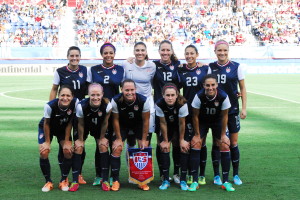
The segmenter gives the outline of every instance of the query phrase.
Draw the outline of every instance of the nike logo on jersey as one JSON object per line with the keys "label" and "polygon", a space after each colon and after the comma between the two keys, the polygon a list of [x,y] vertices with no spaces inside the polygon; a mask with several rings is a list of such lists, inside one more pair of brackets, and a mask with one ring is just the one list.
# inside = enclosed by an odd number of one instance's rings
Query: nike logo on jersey
{"label": "nike logo on jersey", "polygon": [[162,67],[158,67],[158,69],[162,69]]}
{"label": "nike logo on jersey", "polygon": [[64,78],[69,78],[71,76],[67,76]]}
{"label": "nike logo on jersey", "polygon": [[102,73],[102,71],[98,71],[97,73],[100,74],[98,73]]}
{"label": "nike logo on jersey", "polygon": [[121,110],[125,110],[127,108],[125,107],[126,108],[121,108]]}
{"label": "nike logo on jersey", "polygon": [[187,72],[184,72],[183,75],[187,74]]}
{"label": "nike logo on jersey", "polygon": [[218,71],[218,69],[214,69],[213,72]]}
{"label": "nike logo on jersey", "polygon": [[59,117],[61,115],[56,115],[54,116]]}

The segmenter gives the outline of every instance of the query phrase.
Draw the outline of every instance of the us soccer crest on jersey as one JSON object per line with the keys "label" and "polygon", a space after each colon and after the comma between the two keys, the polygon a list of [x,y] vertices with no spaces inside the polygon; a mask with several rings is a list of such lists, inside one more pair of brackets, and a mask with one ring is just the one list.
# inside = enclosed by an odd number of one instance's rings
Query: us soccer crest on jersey
{"label": "us soccer crest on jersey", "polygon": [[130,148],[128,149],[129,161],[129,178],[131,181],[140,185],[143,185],[148,183],[154,179],[153,165],[152,156],[152,148],[144,148],[146,149],[142,150],[139,148]]}

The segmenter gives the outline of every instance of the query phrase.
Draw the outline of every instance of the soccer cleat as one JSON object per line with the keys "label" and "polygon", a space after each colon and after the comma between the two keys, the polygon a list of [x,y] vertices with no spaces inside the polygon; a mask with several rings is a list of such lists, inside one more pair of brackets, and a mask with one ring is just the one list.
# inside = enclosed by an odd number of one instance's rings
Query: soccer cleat
{"label": "soccer cleat", "polygon": [[104,182],[102,182],[101,186],[103,191],[110,191],[110,184],[106,181]]}
{"label": "soccer cleat", "polygon": [[180,176],[178,174],[174,174],[173,177],[173,181],[178,184],[180,183]]}
{"label": "soccer cleat", "polygon": [[190,175],[188,175],[187,178],[187,184],[192,184],[193,182],[193,177]]}
{"label": "soccer cleat", "polygon": [[63,191],[68,191],[69,189],[69,185],[68,187],[69,183],[65,180],[63,180],[63,181],[59,183],[59,189]]}
{"label": "soccer cleat", "polygon": [[74,192],[78,190],[79,188],[79,183],[72,183],[69,189],[69,191]]}
{"label": "soccer cleat", "polygon": [[214,184],[217,185],[222,185],[222,183],[221,179],[219,175],[218,175],[214,177]]}
{"label": "soccer cleat", "polygon": [[101,185],[102,178],[101,177],[97,177],[94,179],[93,186]]}
{"label": "soccer cleat", "polygon": [[235,191],[235,190],[232,185],[231,183],[227,182],[226,182],[222,185],[222,189],[223,189],[230,192]]}
{"label": "soccer cleat", "polygon": [[111,177],[110,176],[109,180],[110,188],[113,184],[113,178]]}
{"label": "soccer cleat", "polygon": [[145,191],[149,191],[150,189],[150,187],[146,184],[142,185],[137,186],[142,190]]}
{"label": "soccer cleat", "polygon": [[235,175],[233,179],[235,185],[242,185],[242,182],[238,175]]}
{"label": "soccer cleat", "polygon": [[119,181],[114,181],[111,187],[111,190],[114,191],[119,191],[120,189],[120,185]]}
{"label": "soccer cleat", "polygon": [[166,180],[165,179],[162,183],[161,187],[160,185],[159,188],[161,190],[165,190],[169,188],[170,186],[170,182]]}
{"label": "soccer cleat", "polygon": [[78,183],[81,184],[86,184],[87,183],[84,179],[82,175],[80,174],[78,177]]}
{"label": "soccer cleat", "polygon": [[205,185],[206,184],[206,180],[204,176],[200,176],[198,181],[199,185]]}
{"label": "soccer cleat", "polygon": [[181,181],[180,184],[181,190],[186,191],[188,190],[188,186],[186,182],[187,181]]}
{"label": "soccer cleat", "polygon": [[193,182],[188,189],[188,191],[195,191],[199,188],[199,184],[197,182]]}
{"label": "soccer cleat", "polygon": [[52,182],[48,182],[43,186],[42,191],[44,192],[48,192],[52,190],[53,190],[53,183]]}

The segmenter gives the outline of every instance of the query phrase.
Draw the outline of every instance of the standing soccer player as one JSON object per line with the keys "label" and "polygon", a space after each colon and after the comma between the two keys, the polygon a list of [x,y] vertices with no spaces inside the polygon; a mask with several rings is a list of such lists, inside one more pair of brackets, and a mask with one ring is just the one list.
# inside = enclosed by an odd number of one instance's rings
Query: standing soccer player
{"label": "standing soccer player", "polygon": [[[213,74],[217,76],[219,87],[223,90],[228,94],[231,105],[228,115],[228,128],[230,136],[230,148],[233,170],[233,176],[234,184],[239,185],[243,184],[239,176],[239,166],[240,154],[238,146],[238,133],[240,129],[240,118],[245,119],[247,115],[246,109],[247,97],[246,89],[244,81],[245,77],[240,64],[233,61],[230,61],[228,56],[229,50],[229,45],[225,40],[221,40],[215,43],[215,53],[217,57],[217,61],[209,64]],[[239,95],[238,86],[240,90],[240,94],[242,101],[242,109],[239,114],[239,104],[238,99]]]}
{"label": "standing soccer player", "polygon": [[[42,189],[43,192],[47,192],[53,189],[53,184],[51,178],[49,157],[50,149],[50,145],[54,136],[56,136],[60,147],[63,151],[63,160],[61,168],[61,179],[59,185],[59,189],[63,191],[69,191],[69,184],[67,179],[72,163],[72,145],[71,138],[72,120],[74,116],[75,109],[78,102],[78,98],[73,98],[74,94],[72,88],[66,85],[62,85],[59,90],[58,94],[58,98],[48,102],[44,107],[44,116],[39,124],[38,139],[40,155],[40,167],[45,178],[46,183]],[[74,181],[77,178],[73,176]],[[74,169],[78,171],[80,169]]]}
{"label": "standing soccer player", "polygon": [[[87,86],[86,88],[87,82],[86,84],[87,78],[87,69],[84,65],[79,65],[81,57],[81,49],[75,46],[71,46],[67,52],[67,58],[69,62],[68,65],[59,68],[54,72],[54,76],[53,85],[51,90],[49,99],[50,101],[56,98],[59,87],[63,85],[69,85],[74,91],[74,96],[80,100],[84,99],[86,93]],[[81,165],[79,179],[79,184],[87,184],[83,177],[81,172],[82,168],[85,158],[85,150],[83,150],[81,161]],[[60,167],[62,166],[63,154],[63,150],[59,147],[58,159]],[[77,137],[77,123],[76,118],[74,118],[73,125],[73,133],[74,137]]]}
{"label": "standing soccer player", "polygon": [[[112,106],[112,111],[114,132],[113,143],[114,154],[111,155],[111,166],[113,181],[113,188],[115,184],[115,190],[119,190],[120,185],[119,180],[120,160],[120,156],[122,151],[123,143],[128,137],[129,135],[135,139],[137,139],[139,148],[143,148],[148,147],[149,141],[147,139],[149,131],[150,106],[148,98],[136,92],[136,86],[134,80],[127,79],[123,81],[121,90],[122,92],[114,97],[111,102]],[[145,191],[150,189],[148,185],[144,184],[139,186],[139,188]]]}
{"label": "standing soccer player", "polygon": [[221,160],[223,179],[223,183],[222,188],[228,191],[233,191],[235,190],[229,182],[228,178],[230,167],[230,148],[229,150],[230,142],[227,134],[228,111],[231,105],[228,96],[225,92],[218,88],[217,78],[214,74],[209,74],[204,77],[203,88],[196,94],[192,103],[193,111],[193,123],[195,135],[200,136],[200,142],[202,143],[203,138],[205,138],[207,134],[209,129],[211,129],[214,140],[216,141],[220,149],[221,155]]}
{"label": "standing soccer player", "polygon": [[[162,174],[164,179],[159,189],[165,190],[170,186],[169,177],[170,157],[169,155],[171,142],[173,146],[180,146],[180,144],[187,143],[184,136],[185,136],[186,127],[185,124],[185,118],[188,114],[188,107],[185,98],[179,94],[177,87],[172,83],[168,83],[163,86],[162,92],[163,98],[159,99],[156,103],[155,107],[156,111],[156,115],[159,117],[160,123],[159,144],[160,158]],[[180,183],[182,190],[187,190],[188,187],[185,181],[188,163],[188,159],[183,159],[184,157],[188,158],[186,150],[182,152],[181,159],[183,163],[179,162],[182,171],[181,174],[185,179]],[[188,149],[189,149],[189,144],[182,147]]]}
{"label": "standing soccer player", "polygon": [[[107,149],[109,144],[102,145],[101,140],[108,136],[106,135],[108,124],[108,120],[110,116],[112,107],[108,99],[103,97],[103,89],[101,85],[97,83],[91,83],[88,88],[88,93],[89,97],[81,101],[77,106],[76,111],[76,115],[78,118],[78,137],[74,138],[75,144],[75,151],[74,157],[81,154],[84,146],[85,141],[89,134],[95,138],[96,144],[96,148],[99,148],[103,158],[101,164],[102,174],[108,174],[109,164],[109,157]],[[106,191],[107,187],[107,177],[103,178],[102,189]],[[71,191],[77,191],[79,186],[79,185],[75,183],[70,188]],[[105,150],[102,149],[106,146]],[[102,177],[106,177],[102,175]]]}
{"label": "standing soccer player", "polygon": [[[103,63],[98,65],[92,66],[88,72],[88,76],[87,81],[90,83],[98,83],[102,85],[103,89],[104,97],[110,100],[117,94],[119,94],[119,88],[124,77],[124,67],[114,64],[114,59],[116,54],[116,50],[115,46],[110,43],[104,43],[100,48],[100,53],[103,59]],[[101,174],[100,159],[101,161],[99,149],[100,148],[96,148],[95,153],[95,160],[96,176],[93,183],[94,186],[101,184]],[[113,130],[112,125],[112,121],[110,117],[108,128],[108,135],[112,135]]]}
{"label": "standing soccer player", "polygon": [[[160,60],[153,61],[156,66],[156,70],[153,79],[154,98],[154,102],[156,102],[162,98],[162,90],[163,86],[167,83],[174,83],[179,88],[178,67],[180,64],[180,62],[177,58],[174,52],[173,47],[171,42],[167,40],[163,40],[159,45]],[[180,183],[179,171],[180,167],[180,147],[175,142],[172,146],[172,155],[174,166],[173,179],[175,183]],[[163,181],[164,179],[162,176],[162,168],[160,156],[159,134],[157,136],[157,140],[156,155],[160,173],[160,178],[161,176]],[[155,118],[155,132],[158,134],[160,133],[160,121],[158,115]]]}
{"label": "standing soccer player", "polygon": [[[187,118],[187,126],[190,132],[194,131],[193,130],[192,123],[192,108],[191,104],[195,95],[203,86],[202,82],[205,75],[210,74],[210,68],[206,65],[199,66],[197,62],[197,57],[199,56],[198,49],[193,45],[188,45],[185,49],[185,57],[187,64],[179,65],[178,72],[180,80],[180,84],[183,89],[183,96],[187,99],[188,103],[189,112],[190,114]],[[206,184],[204,175],[204,168],[206,160],[207,155],[206,146],[204,146],[201,151],[192,151],[201,159],[200,164],[203,164],[201,172],[203,173],[200,177],[199,182],[200,185]],[[187,183],[190,184],[196,181],[192,180],[192,176],[189,176]]]}

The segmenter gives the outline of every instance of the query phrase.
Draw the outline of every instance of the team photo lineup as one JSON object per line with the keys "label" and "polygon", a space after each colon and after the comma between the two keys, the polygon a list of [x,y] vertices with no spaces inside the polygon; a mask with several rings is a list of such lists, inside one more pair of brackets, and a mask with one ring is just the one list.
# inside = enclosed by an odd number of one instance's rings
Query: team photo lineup
{"label": "team photo lineup", "polygon": [[[202,185],[206,185],[205,172],[207,154],[206,137],[211,129],[213,141],[211,149],[213,170],[214,174],[213,183],[226,191],[236,191],[233,185],[241,185],[242,181],[239,175],[239,162],[240,156],[238,144],[238,134],[240,130],[240,119],[245,119],[247,115],[246,108],[247,97],[243,71],[239,64],[229,59],[229,44],[224,40],[217,41],[214,46],[216,61],[208,64],[196,61],[199,54],[198,49],[193,45],[186,46],[184,51],[185,63],[181,63],[176,56],[171,42],[167,40],[162,40],[158,48],[160,59],[152,61],[148,60],[147,47],[144,42],[137,42],[133,48],[134,57],[129,57],[120,65],[114,64],[114,59],[117,49],[112,43],[104,43],[100,48],[100,53],[103,59],[103,63],[90,67],[80,66],[81,52],[79,47],[71,46],[67,52],[68,64],[57,69],[54,74],[53,83],[48,103],[44,105],[44,115],[38,126],[38,138],[40,157],[39,164],[46,183],[42,188],[43,193],[51,191],[56,183],[52,181],[49,158],[53,137],[57,138],[58,146],[58,160],[61,176],[59,183],[59,190],[76,192],[81,184],[86,184],[83,173],[85,156],[92,153],[85,151],[85,142],[90,134],[95,140],[95,150],[94,154],[96,172],[93,186],[98,186],[104,191],[119,191],[124,184],[133,184],[130,180],[120,180],[121,156],[125,156],[128,164],[128,153],[121,153],[136,148],[141,152],[148,148],[153,148],[156,152],[156,157],[161,181],[160,190],[166,190],[171,186],[184,191],[195,191]],[[150,178],[149,181],[137,182],[137,187],[144,191],[150,190]],[[152,135],[156,134],[157,146],[151,146],[151,139],[156,138]],[[169,169],[173,160],[174,171]],[[67,177],[72,173],[72,181]],[[140,165],[144,163],[142,157]]]}

